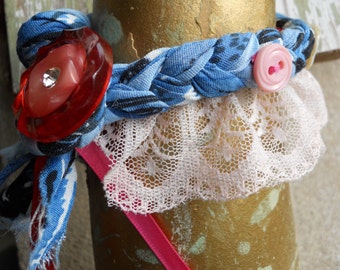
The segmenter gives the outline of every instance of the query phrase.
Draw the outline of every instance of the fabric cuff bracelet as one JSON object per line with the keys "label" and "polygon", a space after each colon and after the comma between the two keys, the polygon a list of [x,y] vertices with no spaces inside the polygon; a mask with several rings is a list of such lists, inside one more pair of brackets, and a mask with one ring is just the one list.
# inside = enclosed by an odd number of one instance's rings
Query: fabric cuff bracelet
{"label": "fabric cuff bracelet", "polygon": [[286,85],[289,79],[304,68],[313,51],[315,43],[313,31],[302,20],[293,20],[277,14],[277,28],[268,28],[255,33],[237,33],[226,35],[218,39],[211,39],[184,44],[178,47],[157,49],[132,64],[115,64],[112,69],[112,54],[109,45],[89,28],[91,24],[86,16],[76,11],[64,10],[39,13],[21,27],[18,34],[17,51],[22,62],[28,68],[22,77],[20,92],[14,103],[14,110],[17,120],[17,127],[22,134],[27,145],[32,145],[30,151],[41,155],[53,155],[65,153],[76,147],[83,147],[98,135],[102,126],[126,118],[142,118],[169,110],[172,107],[194,102],[204,97],[210,98],[224,96],[243,88],[259,87],[266,91],[278,91]]}
{"label": "fabric cuff bracelet", "polygon": [[[276,92],[284,88],[289,80],[302,70],[315,54],[315,41],[313,30],[303,21],[288,18],[278,14],[275,28],[267,28],[255,33],[233,33],[218,38],[192,42],[175,47],[158,49],[130,64],[113,63],[113,55],[109,44],[91,29],[91,24],[88,16],[74,10],[63,9],[39,13],[22,25],[18,33],[17,52],[20,59],[27,69],[21,77],[20,91],[14,101],[13,108],[21,141],[15,145],[0,151],[1,159],[4,167],[0,173],[1,196],[0,205],[0,224],[14,230],[29,230],[32,248],[30,260],[30,270],[43,269],[50,262],[57,265],[60,246],[66,232],[66,227],[73,203],[76,189],[75,150],[82,149],[101,136],[105,136],[105,127],[112,125],[120,120],[147,118],[168,111],[174,107],[198,103],[200,99],[223,97],[245,88],[259,88],[266,92]],[[9,176],[24,166],[20,175],[10,184]],[[150,211],[159,211],[154,207]],[[27,223],[21,222],[27,217]]]}

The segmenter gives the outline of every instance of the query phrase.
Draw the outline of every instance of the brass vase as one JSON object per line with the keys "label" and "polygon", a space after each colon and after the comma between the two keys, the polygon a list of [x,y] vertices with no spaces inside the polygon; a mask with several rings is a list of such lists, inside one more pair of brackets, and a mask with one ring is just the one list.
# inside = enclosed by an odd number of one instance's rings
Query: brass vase
{"label": "brass vase", "polygon": [[[242,269],[273,270],[298,269],[298,261],[289,185],[283,184],[273,188],[264,189],[257,194],[241,199],[223,202],[216,202],[199,200],[189,201],[185,204],[160,214],[153,214],[159,224],[178,251],[192,269]],[[98,32],[106,38],[114,50],[115,62],[130,62],[157,48],[179,45],[185,42],[220,36],[227,33],[256,31],[266,27],[275,26],[275,0],[203,0],[169,1],[151,0],[147,1],[137,0],[94,0],[93,20]],[[90,199],[92,232],[96,269],[164,269],[151,250],[119,209],[107,207],[102,187],[95,175],[89,169],[88,180]]]}

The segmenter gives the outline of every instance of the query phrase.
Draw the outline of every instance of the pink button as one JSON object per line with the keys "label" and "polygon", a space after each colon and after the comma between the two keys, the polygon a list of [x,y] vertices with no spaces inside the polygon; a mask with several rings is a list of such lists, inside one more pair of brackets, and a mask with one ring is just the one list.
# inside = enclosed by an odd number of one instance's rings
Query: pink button
{"label": "pink button", "polygon": [[286,85],[290,78],[292,73],[292,58],[290,54],[287,49],[283,46],[278,44],[270,44],[260,49],[256,56],[254,64],[253,73],[256,82],[259,88],[260,88],[264,91],[271,92],[279,91]]}

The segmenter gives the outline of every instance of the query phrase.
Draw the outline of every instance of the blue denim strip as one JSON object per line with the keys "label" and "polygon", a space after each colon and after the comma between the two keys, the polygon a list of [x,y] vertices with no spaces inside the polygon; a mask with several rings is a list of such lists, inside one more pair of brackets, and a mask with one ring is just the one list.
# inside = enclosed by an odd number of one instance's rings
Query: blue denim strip
{"label": "blue denim strip", "polygon": [[73,155],[71,152],[66,154],[49,158],[48,157],[46,167],[41,171],[39,178],[39,187],[41,198],[41,206],[40,213],[36,214],[44,214],[43,223],[39,224],[38,232],[39,238],[33,245],[34,247],[30,255],[30,262],[29,269],[33,270],[40,269],[39,267],[44,266],[45,263],[52,260],[57,265],[59,264],[58,257],[62,241],[64,239],[69,218],[73,206],[76,190],[76,183],[77,175]]}

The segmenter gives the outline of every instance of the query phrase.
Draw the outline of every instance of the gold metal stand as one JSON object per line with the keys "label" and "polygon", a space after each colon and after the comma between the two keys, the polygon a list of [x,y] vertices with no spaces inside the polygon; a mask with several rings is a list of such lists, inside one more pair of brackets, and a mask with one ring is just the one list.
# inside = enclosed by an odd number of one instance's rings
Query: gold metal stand
{"label": "gold metal stand", "polygon": [[[240,269],[273,270],[298,269],[298,263],[295,239],[295,232],[288,183],[277,187],[263,190],[259,193],[243,199],[224,202],[192,201],[164,213],[154,215],[156,219],[176,248],[192,269]],[[254,1],[250,0],[189,0],[185,1],[135,0],[125,0],[107,1],[95,0],[93,18],[97,31],[109,41],[113,49],[116,62],[129,62],[137,59],[151,50],[161,47],[178,45],[190,41],[219,36],[231,32],[255,31],[262,28],[275,25],[275,0]],[[94,252],[97,270],[105,269],[163,269],[163,267],[120,210],[107,207],[101,185],[90,170],[88,174]]]}

